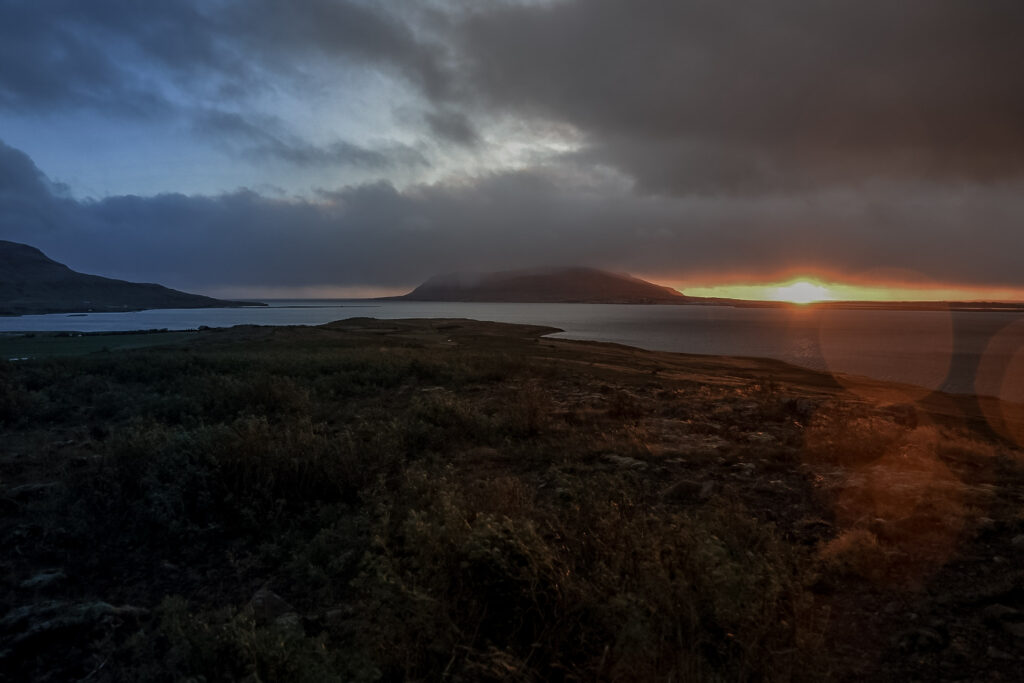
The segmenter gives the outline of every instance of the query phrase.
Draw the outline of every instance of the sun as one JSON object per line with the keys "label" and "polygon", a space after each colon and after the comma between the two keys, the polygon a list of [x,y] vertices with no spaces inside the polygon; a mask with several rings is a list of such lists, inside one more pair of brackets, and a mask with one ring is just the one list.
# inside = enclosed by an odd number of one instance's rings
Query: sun
{"label": "sun", "polygon": [[825,301],[835,299],[829,289],[825,286],[804,280],[797,280],[775,288],[770,297],[771,300],[789,302],[799,304],[806,304],[814,302]]}

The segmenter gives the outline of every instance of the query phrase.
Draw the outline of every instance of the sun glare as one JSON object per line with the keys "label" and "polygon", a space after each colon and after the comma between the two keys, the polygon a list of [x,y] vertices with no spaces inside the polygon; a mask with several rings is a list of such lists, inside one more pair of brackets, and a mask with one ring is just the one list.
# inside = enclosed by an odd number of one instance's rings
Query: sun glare
{"label": "sun glare", "polygon": [[770,300],[789,302],[799,304],[806,304],[814,302],[831,300],[835,298],[827,287],[804,280],[798,280],[776,288],[770,297]]}
{"label": "sun glare", "polygon": [[804,276],[782,281],[704,286],[690,282],[671,283],[675,287],[689,296],[764,301],[778,301],[804,304],[825,301],[908,301],[1007,302],[1024,302],[1024,288],[987,288],[940,285],[925,286],[898,282],[880,282],[873,284],[846,283]]}

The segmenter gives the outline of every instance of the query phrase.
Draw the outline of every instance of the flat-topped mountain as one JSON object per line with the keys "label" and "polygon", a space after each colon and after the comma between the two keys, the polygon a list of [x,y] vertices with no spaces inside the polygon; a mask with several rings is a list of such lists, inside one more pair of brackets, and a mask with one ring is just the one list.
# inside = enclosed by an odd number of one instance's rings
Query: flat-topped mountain
{"label": "flat-topped mountain", "polygon": [[625,274],[617,274],[587,267],[564,267],[485,273],[455,273],[433,277],[400,299],[418,301],[499,302],[536,303],[621,303],[640,304],[685,303],[689,298],[671,288],[657,285]]}
{"label": "flat-topped mountain", "polygon": [[28,245],[0,240],[0,315],[13,315],[70,312],[106,312],[164,308],[238,307],[255,304],[223,300],[182,292],[156,284],[132,282],[79,273],[49,258],[39,250]]}

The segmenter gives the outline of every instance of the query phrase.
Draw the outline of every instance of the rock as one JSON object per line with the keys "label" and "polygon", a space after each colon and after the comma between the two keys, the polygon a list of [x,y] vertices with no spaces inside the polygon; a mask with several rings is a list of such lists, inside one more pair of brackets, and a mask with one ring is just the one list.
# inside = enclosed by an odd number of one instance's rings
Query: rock
{"label": "rock", "polygon": [[717,492],[717,484],[713,481],[707,481],[702,484],[699,494],[700,500],[708,500]]}
{"label": "rock", "polygon": [[251,599],[249,605],[253,612],[254,618],[257,624],[264,625],[273,622],[280,617],[288,613],[295,613],[294,608],[277,594],[264,588],[256,592]]}
{"label": "rock", "polygon": [[1019,548],[1024,548],[1024,534],[1022,534],[1014,537],[1011,541],[1011,546]]}
{"label": "rock", "polygon": [[48,587],[66,579],[66,574],[61,569],[52,569],[50,570],[44,570],[25,580],[19,584],[21,588],[32,589],[39,589]]}
{"label": "rock", "polygon": [[773,444],[776,440],[774,436],[765,432],[754,432],[747,434],[746,438],[748,442],[756,444],[767,445]]}

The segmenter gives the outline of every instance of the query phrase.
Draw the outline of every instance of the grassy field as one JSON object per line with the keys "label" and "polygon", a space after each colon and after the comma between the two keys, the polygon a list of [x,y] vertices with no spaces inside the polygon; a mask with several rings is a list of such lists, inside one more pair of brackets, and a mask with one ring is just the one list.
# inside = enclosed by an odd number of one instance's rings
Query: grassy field
{"label": "grassy field", "polygon": [[0,681],[127,680],[365,681],[384,680],[647,681],[1018,680],[1024,641],[1024,455],[984,418],[986,406],[971,398],[937,394],[910,405],[893,384],[830,377],[777,362],[648,352],[619,346],[541,338],[546,329],[459,320],[407,321],[357,319],[315,328],[243,327],[187,333],[123,335],[130,349],[113,345],[114,337],[1,339],[4,357],[36,356],[0,368]]}
{"label": "grassy field", "polygon": [[0,333],[0,360],[44,358],[55,356],[71,356],[102,352],[117,351],[184,342],[198,333],[193,331],[169,332],[161,329],[147,332],[115,333],[45,332],[31,333]]}

